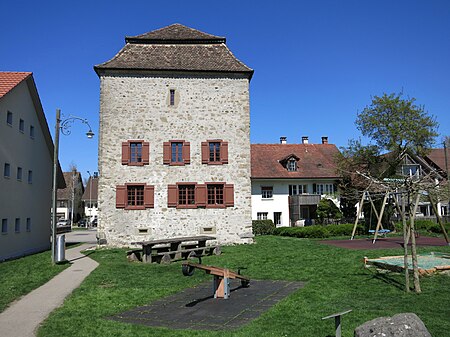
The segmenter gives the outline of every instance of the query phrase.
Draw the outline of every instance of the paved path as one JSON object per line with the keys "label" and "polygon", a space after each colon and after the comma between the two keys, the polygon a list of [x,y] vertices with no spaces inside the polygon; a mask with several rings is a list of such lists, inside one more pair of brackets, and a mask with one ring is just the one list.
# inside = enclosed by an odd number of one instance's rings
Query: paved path
{"label": "paved path", "polygon": [[62,305],[66,297],[81,284],[84,279],[98,266],[97,262],[79,252],[93,246],[92,244],[82,244],[82,245],[66,250],[66,259],[73,264],[42,286],[29,293],[13,304],[0,314],[0,337],[34,337],[37,329],[52,311]]}

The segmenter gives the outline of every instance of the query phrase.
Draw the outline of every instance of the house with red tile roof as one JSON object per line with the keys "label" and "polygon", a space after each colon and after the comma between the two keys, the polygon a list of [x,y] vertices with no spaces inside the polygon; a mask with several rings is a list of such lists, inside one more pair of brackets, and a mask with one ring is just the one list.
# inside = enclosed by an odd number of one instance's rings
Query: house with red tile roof
{"label": "house with red tile roof", "polygon": [[89,177],[81,200],[82,200],[84,207],[84,214],[90,225],[94,219],[97,219],[98,215],[98,173],[94,171],[94,175]]}
{"label": "house with red tile roof", "polygon": [[[0,211],[1,230],[0,235],[0,261],[17,257],[49,249],[50,245],[51,225],[50,214],[52,195],[53,143],[35,83],[31,72],[0,72]],[[59,167],[58,187],[64,187],[64,181]]]}
{"label": "house with red tile roof", "polygon": [[58,221],[63,219],[70,220],[71,225],[77,222],[83,217],[84,211],[82,204],[82,196],[84,192],[84,188],[81,173],[75,169],[70,172],[65,172],[63,173],[66,185],[65,189],[58,189],[57,194],[57,217]]}
{"label": "house with red tile roof", "polygon": [[252,220],[272,219],[278,227],[311,224],[316,217],[317,206],[321,198],[327,197],[338,203],[338,182],[341,178],[337,171],[334,159],[339,152],[338,148],[333,144],[328,144],[328,137],[322,137],[322,142],[318,144],[309,143],[308,137],[302,137],[302,144],[288,144],[285,137],[280,137],[280,144],[251,144],[251,151],[252,210]]}

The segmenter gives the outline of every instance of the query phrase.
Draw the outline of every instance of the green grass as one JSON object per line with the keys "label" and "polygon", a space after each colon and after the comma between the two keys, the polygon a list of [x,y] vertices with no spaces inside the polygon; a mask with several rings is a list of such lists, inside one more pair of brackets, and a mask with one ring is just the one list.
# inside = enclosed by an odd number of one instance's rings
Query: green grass
{"label": "green grass", "polygon": [[36,254],[13,260],[0,263],[0,312],[4,311],[7,305],[47,282],[64,269],[68,267],[68,265],[52,265],[51,260],[51,254],[50,250],[45,252]]}
{"label": "green grass", "polygon": [[[354,251],[323,245],[314,240],[267,236],[258,238],[256,245],[243,245],[223,248],[224,255],[204,258],[203,263],[236,269],[240,267],[247,267],[244,274],[254,279],[273,279],[307,281],[306,286],[283,300],[250,324],[234,331],[214,332],[210,331],[174,330],[163,328],[155,328],[111,321],[104,318],[148,303],[212,278],[199,270],[192,277],[182,277],[180,262],[169,265],[130,263],[126,261],[125,250],[100,250],[89,255],[101,264],[66,301],[63,307],[56,310],[38,331],[38,336],[72,337],[77,336],[244,336],[334,336],[334,324],[332,320],[324,321],[320,318],[350,307],[353,311],[343,318],[343,336],[353,336],[353,330],[366,321],[382,316],[389,316],[402,312],[414,312],[423,320],[433,337],[447,336],[450,329],[450,275],[440,275],[421,278],[423,294],[405,293],[403,289],[403,275],[380,273],[362,268],[362,257],[374,258],[385,255],[402,255],[402,249]],[[420,253],[435,251],[450,252],[450,247],[419,248]]]}

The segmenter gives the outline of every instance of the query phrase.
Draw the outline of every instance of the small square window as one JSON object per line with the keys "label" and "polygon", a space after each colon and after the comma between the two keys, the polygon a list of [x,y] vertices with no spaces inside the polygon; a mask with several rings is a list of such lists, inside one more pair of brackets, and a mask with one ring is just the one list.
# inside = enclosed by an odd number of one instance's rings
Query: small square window
{"label": "small square window", "polygon": [[175,104],[175,89],[170,89],[170,103],[169,101],[170,106],[174,106]]}
{"label": "small square window", "polygon": [[33,180],[33,173],[30,169],[28,172],[28,184],[32,184]]}
{"label": "small square window", "polygon": [[266,212],[258,212],[257,215],[257,220],[267,220],[268,216],[268,213]]}
{"label": "small square window", "polygon": [[265,199],[271,199],[273,196],[273,187],[271,186],[262,186],[261,189],[262,198]]}
{"label": "small square window", "polygon": [[23,133],[24,131],[24,121],[25,120],[21,119],[19,121],[19,131]]}
{"label": "small square window", "polygon": [[7,117],[6,121],[9,126],[12,126],[13,120],[13,113],[9,111],[7,113]]}
{"label": "small square window", "polygon": [[207,184],[207,205],[210,206],[214,205],[217,206],[223,206],[224,204],[224,185],[222,184]]}
{"label": "small square window", "polygon": [[6,178],[10,178],[10,165],[9,163],[5,163],[4,166],[4,177]]}
{"label": "small square window", "polygon": [[34,126],[30,125],[29,134],[30,138],[34,139],[35,135],[35,131]]}
{"label": "small square window", "polygon": [[178,185],[178,205],[182,205],[186,206],[191,205],[195,205],[195,185]]}
{"label": "small square window", "polygon": [[22,169],[21,167],[17,167],[17,180],[21,181],[22,179]]}
{"label": "small square window", "polygon": [[15,233],[20,233],[20,218],[16,218],[15,221]]}
{"label": "small square window", "polygon": [[31,232],[31,218],[27,218],[26,221],[26,230],[27,232]]}
{"label": "small square window", "polygon": [[144,207],[144,186],[142,185],[136,185],[138,186],[132,185],[128,185],[127,188],[127,205],[133,207]]}
{"label": "small square window", "polygon": [[1,232],[2,234],[6,234],[8,231],[8,223],[7,219],[2,219],[2,223]]}

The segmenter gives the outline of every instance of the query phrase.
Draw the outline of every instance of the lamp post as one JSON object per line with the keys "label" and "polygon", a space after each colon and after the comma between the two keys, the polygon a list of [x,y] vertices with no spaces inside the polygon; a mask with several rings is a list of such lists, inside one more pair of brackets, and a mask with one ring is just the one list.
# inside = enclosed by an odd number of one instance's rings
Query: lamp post
{"label": "lamp post", "polygon": [[[90,178],[89,179],[89,185],[90,183],[89,190],[89,223],[89,227],[91,226],[92,216],[92,201],[91,197],[92,193],[92,177],[89,170],[88,172],[87,170],[87,174],[88,173]],[[88,226],[87,224],[86,226]]]}
{"label": "lamp post", "polygon": [[59,136],[60,132],[66,135],[70,135],[71,132],[69,128],[75,120],[78,120],[85,124],[89,127],[89,131],[85,134],[89,139],[93,138],[94,134],[87,120],[79,117],[74,116],[70,116],[62,121],[60,117],[61,113],[60,109],[56,109],[56,119],[54,141],[53,168],[53,178],[52,201],[52,263],[55,264],[56,262],[56,240],[57,220],[56,222],[57,214],[57,184],[58,162],[59,140]]}

